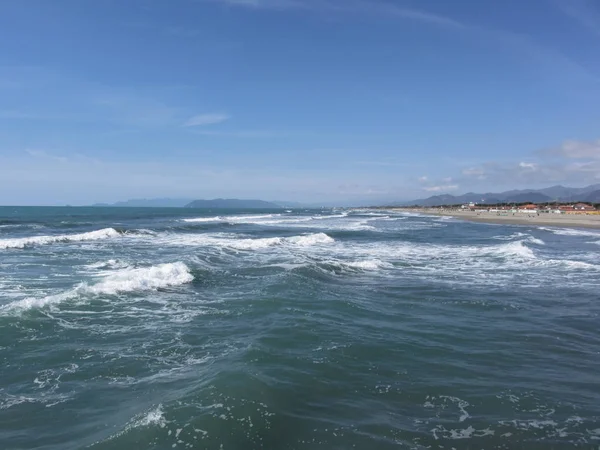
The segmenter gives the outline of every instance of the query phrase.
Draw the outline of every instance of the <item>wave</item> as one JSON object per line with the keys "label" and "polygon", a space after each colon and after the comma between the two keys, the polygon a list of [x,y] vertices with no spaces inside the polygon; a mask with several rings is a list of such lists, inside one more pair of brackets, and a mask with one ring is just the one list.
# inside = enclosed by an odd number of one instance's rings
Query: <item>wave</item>
{"label": "wave", "polygon": [[86,296],[113,295],[122,293],[150,291],[180,285],[191,282],[194,278],[185,264],[181,262],[161,264],[144,268],[128,269],[123,269],[105,277],[99,282],[95,284],[82,283],[67,292],[40,298],[28,298],[10,303],[0,307],[0,312],[7,311],[19,311],[43,307]]}
{"label": "wave", "polygon": [[215,222],[241,222],[257,220],[262,219],[267,219],[281,216],[281,214],[267,214],[263,215],[252,215],[230,216],[223,216],[207,217],[195,218],[181,219],[185,222],[192,223]]}
{"label": "wave", "polygon": [[355,270],[372,271],[376,271],[381,269],[385,269],[394,268],[393,264],[376,259],[364,259],[366,260],[354,261],[325,261],[326,264],[338,265],[339,267]]}
{"label": "wave", "polygon": [[34,246],[56,243],[63,243],[85,241],[105,239],[121,236],[119,232],[113,228],[107,228],[85,233],[66,235],[64,235],[30,236],[32,237],[9,239],[4,239],[0,240],[0,249],[21,249]]}
{"label": "wave", "polygon": [[157,242],[163,245],[188,246],[227,248],[238,250],[258,250],[278,246],[306,247],[327,244],[334,242],[334,239],[324,233],[309,234],[287,237],[253,238],[242,238],[238,235],[232,234],[164,234],[157,238]]}
{"label": "wave", "polygon": [[563,228],[565,229],[557,228],[539,227],[540,230],[547,231],[557,235],[572,236],[585,236],[600,237],[600,232],[595,232],[575,229],[571,229]]}
{"label": "wave", "polygon": [[513,257],[515,256],[527,259],[536,259],[535,255],[531,249],[524,245],[523,241],[517,241],[509,244],[505,244],[498,247],[494,249],[499,255]]}
{"label": "wave", "polygon": [[344,218],[348,216],[349,214],[349,212],[344,212],[340,214],[326,215],[320,215],[312,216],[312,219],[316,220],[320,220],[336,218]]}
{"label": "wave", "polygon": [[99,269],[122,269],[130,267],[128,263],[120,260],[114,259],[108,259],[110,260],[88,264],[83,267],[94,270]]}
{"label": "wave", "polygon": [[261,238],[257,239],[247,239],[231,240],[223,243],[223,245],[232,248],[242,250],[256,250],[276,246],[283,246],[287,245],[301,247],[307,247],[324,244],[328,244],[334,242],[334,239],[324,233],[315,233],[306,235],[287,237]]}

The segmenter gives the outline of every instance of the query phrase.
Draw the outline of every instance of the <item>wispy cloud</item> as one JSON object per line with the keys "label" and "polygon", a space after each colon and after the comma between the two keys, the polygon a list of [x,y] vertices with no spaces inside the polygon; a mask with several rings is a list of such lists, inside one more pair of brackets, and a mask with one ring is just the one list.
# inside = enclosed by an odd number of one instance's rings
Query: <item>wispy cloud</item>
{"label": "wispy cloud", "polygon": [[450,185],[440,185],[425,187],[424,190],[428,192],[445,192],[454,191],[458,189],[460,187],[457,185],[454,184]]}
{"label": "wispy cloud", "polygon": [[[476,23],[466,23],[447,16],[422,9],[407,8],[391,2],[358,0],[203,0],[207,2],[218,3],[234,7],[242,7],[256,9],[287,11],[302,10],[329,15],[334,14],[343,14],[364,17],[375,16],[385,19],[407,20],[443,28],[451,31],[469,33],[479,39],[499,47],[528,61],[544,76],[560,80],[600,84],[600,77],[578,62],[557,50],[538,43],[529,35],[507,30],[486,27]],[[600,32],[600,15],[594,12],[585,0],[561,0],[560,5],[571,5],[571,1],[579,7],[565,6],[570,12],[586,22],[587,26]]]}
{"label": "wispy cloud", "polygon": [[516,160],[510,161],[488,161],[472,166],[462,168],[457,176],[439,179],[435,181],[419,179],[425,191],[432,192],[444,192],[455,190],[459,187],[465,187],[470,190],[507,188],[511,189],[518,188],[546,187],[551,184],[586,185],[600,182],[600,139],[590,141],[568,140],[554,148],[535,151]]}
{"label": "wispy cloud", "polygon": [[600,9],[598,9],[598,2],[595,7],[592,1],[585,0],[556,0],[556,5],[568,16],[593,33],[600,36]]}
{"label": "wispy cloud", "polygon": [[0,110],[0,119],[19,120],[35,120],[41,118],[40,114],[35,114],[27,112],[15,110]]}
{"label": "wispy cloud", "polygon": [[357,0],[205,0],[205,1],[227,5],[257,9],[284,10],[297,9],[328,13],[363,14],[405,19],[429,23],[441,26],[457,28],[463,28],[463,24],[450,18],[422,10],[408,8],[385,2]]}
{"label": "wispy cloud", "polygon": [[167,105],[155,99],[130,93],[126,93],[108,89],[100,89],[98,94],[94,94],[92,101],[94,105],[103,109],[108,113],[107,119],[113,122],[123,124],[139,126],[158,126],[175,125],[179,114],[178,108]]}
{"label": "wispy cloud", "polygon": [[600,159],[600,139],[593,141],[588,141],[568,140],[562,143],[558,148],[549,150],[542,152],[551,155],[561,156],[572,159]]}
{"label": "wispy cloud", "polygon": [[25,152],[32,157],[39,159],[43,159],[55,161],[63,163],[69,162],[69,158],[63,156],[59,156],[55,155],[49,153],[44,150],[32,149],[26,149]]}
{"label": "wispy cloud", "polygon": [[600,181],[600,140],[589,141],[567,140],[556,148],[549,149],[533,152],[527,161],[506,162],[502,163],[490,161],[475,167],[462,169],[463,183],[482,181],[488,183],[496,184],[523,185],[541,183],[592,183]]}
{"label": "wispy cloud", "polygon": [[188,127],[203,126],[217,124],[227,121],[231,118],[229,115],[222,113],[212,113],[208,114],[204,114],[196,115],[191,117],[185,122],[183,124],[184,127]]}

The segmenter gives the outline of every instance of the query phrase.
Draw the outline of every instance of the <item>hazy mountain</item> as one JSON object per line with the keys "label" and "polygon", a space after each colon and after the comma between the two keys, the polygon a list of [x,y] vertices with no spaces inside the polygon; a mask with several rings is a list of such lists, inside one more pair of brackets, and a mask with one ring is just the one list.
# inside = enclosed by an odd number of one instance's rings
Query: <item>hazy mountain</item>
{"label": "hazy mountain", "polygon": [[541,189],[538,192],[542,193],[549,196],[553,199],[561,199],[565,201],[573,200],[574,201],[583,199],[585,195],[600,189],[600,184],[596,184],[581,188],[571,188],[558,185],[549,188]]}
{"label": "hazy mountain", "polygon": [[583,201],[595,203],[600,203],[600,189],[591,192],[587,194]]}
{"label": "hazy mountain", "polygon": [[280,205],[274,203],[261,200],[252,200],[230,199],[215,199],[211,200],[195,200],[184,206],[187,208],[202,208],[225,209],[282,209]]}
{"label": "hazy mountain", "polygon": [[192,199],[172,198],[156,198],[154,199],[132,199],[124,201],[120,201],[112,204],[102,203],[98,203],[91,206],[99,207],[183,207],[193,200]]}
{"label": "hazy mountain", "polygon": [[399,205],[404,205],[408,206],[412,205],[433,206],[456,204],[464,204],[472,202],[481,204],[512,203],[522,203],[526,202],[541,203],[556,201],[570,202],[571,201],[580,201],[595,202],[600,201],[600,183],[582,188],[572,188],[559,185],[537,190],[530,189],[524,190],[512,190],[499,193],[474,193],[470,192],[462,195],[457,196],[446,194],[433,196],[428,198],[399,203]]}
{"label": "hazy mountain", "polygon": [[272,200],[274,201],[270,201],[270,203],[273,203],[283,208],[306,208],[312,206],[305,203],[303,203],[292,201],[288,201]]}
{"label": "hazy mountain", "polygon": [[543,203],[553,201],[553,198],[538,192],[527,192],[509,196],[502,198],[501,202],[514,203],[522,203],[526,202],[539,203]]}

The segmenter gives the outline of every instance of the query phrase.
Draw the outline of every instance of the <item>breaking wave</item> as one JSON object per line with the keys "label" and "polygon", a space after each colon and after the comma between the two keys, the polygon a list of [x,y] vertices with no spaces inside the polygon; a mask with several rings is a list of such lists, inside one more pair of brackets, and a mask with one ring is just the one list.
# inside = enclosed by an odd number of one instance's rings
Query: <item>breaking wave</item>
{"label": "breaking wave", "polygon": [[0,240],[0,249],[21,249],[38,245],[43,245],[55,243],[62,243],[97,240],[118,237],[121,235],[118,231],[113,228],[107,228],[85,233],[66,235],[33,236],[24,238],[4,239]]}
{"label": "breaking wave", "polygon": [[165,245],[200,246],[206,246],[239,250],[256,250],[278,246],[287,246],[306,247],[331,243],[335,240],[323,232],[303,235],[287,237],[255,238],[241,238],[236,235],[212,234],[214,235],[192,234],[169,234],[161,236],[157,241]]}
{"label": "breaking wave", "polygon": [[287,237],[259,238],[260,239],[235,239],[222,242],[223,246],[241,250],[256,250],[276,246],[283,246],[287,245],[291,246],[306,247],[334,242],[334,239],[323,233],[315,233],[306,235]]}
{"label": "breaking wave", "polygon": [[112,295],[123,293],[141,291],[149,291],[189,283],[194,279],[188,267],[182,262],[155,265],[144,268],[126,269],[118,271],[101,279],[101,281],[95,284],[82,283],[69,291],[40,298],[26,298],[0,307],[0,312],[28,310],[34,308],[40,308],[80,297],[104,295]]}
{"label": "breaking wave", "polygon": [[185,222],[192,223],[215,222],[236,222],[243,223],[247,221],[251,221],[263,219],[267,219],[281,216],[281,214],[268,214],[264,215],[251,215],[229,216],[223,216],[207,217],[195,218],[181,219]]}
{"label": "breaking wave", "polygon": [[585,230],[570,229],[564,228],[566,229],[556,228],[540,227],[539,230],[547,231],[557,235],[572,236],[585,236],[600,237],[600,232],[585,231]]}

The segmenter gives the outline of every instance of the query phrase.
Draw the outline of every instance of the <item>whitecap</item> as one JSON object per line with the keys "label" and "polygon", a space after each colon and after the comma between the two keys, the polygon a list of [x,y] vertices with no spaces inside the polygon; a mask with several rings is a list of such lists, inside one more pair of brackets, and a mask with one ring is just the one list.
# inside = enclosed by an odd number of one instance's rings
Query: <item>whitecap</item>
{"label": "whitecap", "polygon": [[223,222],[252,223],[251,221],[259,220],[264,219],[268,219],[281,216],[281,214],[265,214],[261,215],[249,215],[227,216],[203,217],[197,218],[193,218],[181,219],[185,222],[192,223],[198,222],[200,223],[207,222]]}
{"label": "whitecap", "polygon": [[238,235],[217,233],[218,234],[163,234],[157,241],[164,245],[199,246],[207,246],[221,248],[228,248],[238,250],[258,250],[278,246],[285,246],[306,247],[327,244],[334,242],[334,239],[324,233],[317,233],[286,237],[254,238],[242,238]]}
{"label": "whitecap", "polygon": [[585,236],[600,237],[600,232],[595,232],[583,230],[575,229],[563,228],[559,228],[539,227],[539,229],[550,232],[557,235],[572,236]]}
{"label": "whitecap", "polygon": [[155,408],[142,415],[136,419],[130,424],[128,428],[146,427],[155,425],[164,428],[166,425],[166,420],[162,408],[162,404],[160,404]]}
{"label": "whitecap", "polygon": [[110,259],[106,261],[102,261],[85,265],[84,267],[88,269],[122,269],[130,267],[129,264],[123,261],[115,259]]}
{"label": "whitecap", "polygon": [[27,298],[4,305],[0,309],[0,313],[28,310],[34,308],[41,308],[81,297],[99,295],[113,295],[126,292],[147,291],[180,285],[191,282],[194,278],[185,264],[181,262],[176,262],[141,268],[120,270],[103,278],[100,282],[94,284],[82,283],[70,290],[65,292],[40,298]]}
{"label": "whitecap", "polygon": [[9,239],[4,239],[0,240],[0,249],[23,248],[38,245],[42,245],[63,242],[67,243],[72,242],[87,241],[112,238],[122,236],[119,232],[112,228],[107,228],[85,233],[66,235],[30,236],[32,237]]}
{"label": "whitecap", "polygon": [[524,245],[524,241],[515,241],[510,243],[489,247],[484,247],[478,250],[482,253],[494,253],[500,256],[509,257],[517,257],[525,259],[535,259],[535,255],[531,249]]}

